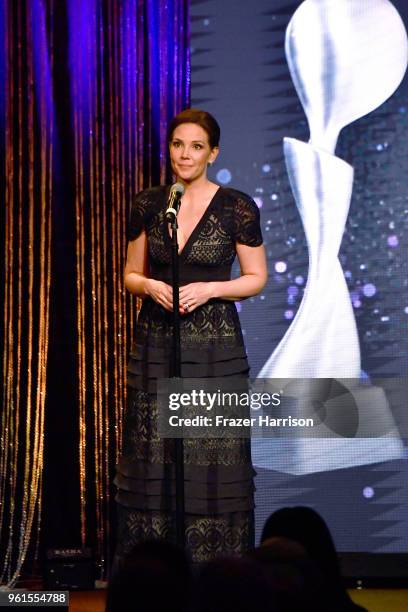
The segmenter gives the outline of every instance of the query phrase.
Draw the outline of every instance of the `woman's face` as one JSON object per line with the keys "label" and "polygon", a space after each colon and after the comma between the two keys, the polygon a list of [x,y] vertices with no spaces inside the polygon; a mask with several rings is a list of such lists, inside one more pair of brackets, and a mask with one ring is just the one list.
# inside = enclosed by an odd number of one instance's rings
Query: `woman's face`
{"label": "woman's face", "polygon": [[173,171],[178,178],[187,183],[189,183],[201,177],[206,175],[207,165],[215,160],[218,154],[218,147],[211,148],[209,144],[208,135],[206,131],[198,124],[190,123],[185,123],[178,126],[174,131],[169,145],[171,162]]}

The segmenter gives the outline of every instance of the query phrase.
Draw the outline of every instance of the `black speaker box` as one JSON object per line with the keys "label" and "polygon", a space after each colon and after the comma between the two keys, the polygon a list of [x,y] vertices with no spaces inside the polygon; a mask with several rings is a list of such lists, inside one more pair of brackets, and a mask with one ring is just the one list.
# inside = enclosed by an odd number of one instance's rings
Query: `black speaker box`
{"label": "black speaker box", "polygon": [[44,588],[47,590],[93,590],[95,582],[95,567],[92,555],[91,549],[87,548],[83,549],[79,548],[55,548],[47,550],[44,568]]}

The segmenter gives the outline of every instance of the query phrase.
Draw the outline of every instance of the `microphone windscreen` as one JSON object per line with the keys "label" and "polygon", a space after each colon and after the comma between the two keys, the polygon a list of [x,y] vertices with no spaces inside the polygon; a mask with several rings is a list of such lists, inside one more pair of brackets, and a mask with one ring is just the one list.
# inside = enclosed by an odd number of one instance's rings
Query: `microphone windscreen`
{"label": "microphone windscreen", "polygon": [[171,186],[170,193],[173,194],[177,193],[181,196],[184,194],[185,190],[185,188],[183,184],[179,183],[176,183]]}

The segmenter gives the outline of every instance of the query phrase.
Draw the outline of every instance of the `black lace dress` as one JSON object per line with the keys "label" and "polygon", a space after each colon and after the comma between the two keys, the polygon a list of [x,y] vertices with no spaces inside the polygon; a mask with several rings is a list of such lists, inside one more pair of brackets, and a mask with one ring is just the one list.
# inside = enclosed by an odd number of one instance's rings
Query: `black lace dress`
{"label": "black lace dress", "polygon": [[[148,297],[143,302],[136,326],[128,367],[128,400],[123,427],[123,454],[117,467],[116,478],[119,526],[117,556],[124,555],[138,540],[149,538],[174,538],[175,527],[174,440],[158,438],[157,429],[156,378],[169,376],[169,360],[172,332],[172,314]],[[228,554],[241,552],[253,546],[254,472],[251,461],[249,439],[184,439],[186,543],[194,562],[205,561],[221,553]],[[247,195],[232,189],[220,187],[180,254],[180,285],[200,281],[229,280],[237,242],[248,246],[259,246],[262,242],[258,207]],[[236,307],[233,301],[213,299],[181,318],[182,377],[195,377],[247,376],[249,369]],[[133,240],[145,229],[148,239],[149,276],[171,284],[171,241],[164,215],[169,187],[159,187],[140,192],[132,206],[129,239]]]}

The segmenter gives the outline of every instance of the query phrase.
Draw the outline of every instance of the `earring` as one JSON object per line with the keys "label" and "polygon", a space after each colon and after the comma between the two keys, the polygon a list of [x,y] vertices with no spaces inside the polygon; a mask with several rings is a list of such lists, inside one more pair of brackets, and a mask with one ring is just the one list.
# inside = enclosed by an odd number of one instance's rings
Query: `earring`
{"label": "earring", "polygon": [[210,168],[213,164],[213,162],[209,162],[208,165]]}

